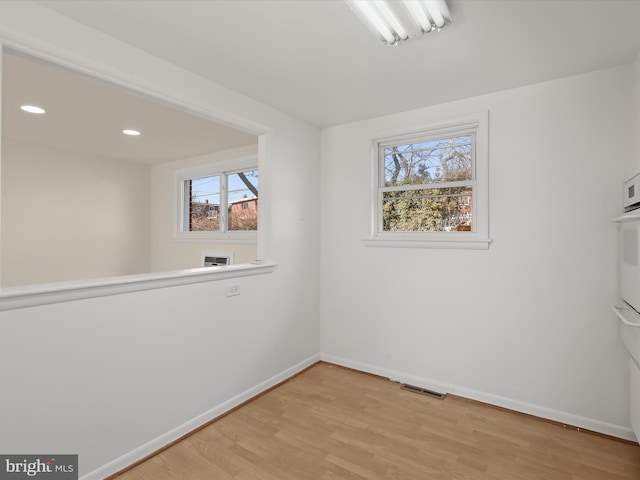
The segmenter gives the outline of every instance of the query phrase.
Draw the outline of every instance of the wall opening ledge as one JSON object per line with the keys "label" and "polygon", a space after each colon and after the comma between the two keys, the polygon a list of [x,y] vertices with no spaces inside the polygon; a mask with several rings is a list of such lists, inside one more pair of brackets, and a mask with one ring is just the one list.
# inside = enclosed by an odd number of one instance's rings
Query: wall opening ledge
{"label": "wall opening ledge", "polygon": [[185,285],[273,273],[278,264],[256,261],[245,264],[190,269],[166,272],[123,276],[80,281],[66,282],[0,289],[0,311],[4,311],[106,296]]}

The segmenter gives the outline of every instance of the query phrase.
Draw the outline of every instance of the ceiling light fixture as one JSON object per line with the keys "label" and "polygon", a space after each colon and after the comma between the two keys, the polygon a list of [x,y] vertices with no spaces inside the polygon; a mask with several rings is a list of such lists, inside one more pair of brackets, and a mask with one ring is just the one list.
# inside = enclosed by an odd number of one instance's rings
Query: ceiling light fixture
{"label": "ceiling light fixture", "polygon": [[446,25],[453,23],[445,0],[405,0],[399,1],[377,0],[344,0],[379,39],[383,43],[387,45],[396,45],[401,41],[416,37],[434,30],[438,31]]}
{"label": "ceiling light fixture", "polygon": [[126,129],[122,131],[123,134],[131,136],[138,136],[142,133],[139,131],[130,129]]}
{"label": "ceiling light fixture", "polygon": [[46,110],[40,107],[35,106],[31,105],[23,105],[19,108],[24,111],[29,113],[36,114],[42,114],[46,113]]}

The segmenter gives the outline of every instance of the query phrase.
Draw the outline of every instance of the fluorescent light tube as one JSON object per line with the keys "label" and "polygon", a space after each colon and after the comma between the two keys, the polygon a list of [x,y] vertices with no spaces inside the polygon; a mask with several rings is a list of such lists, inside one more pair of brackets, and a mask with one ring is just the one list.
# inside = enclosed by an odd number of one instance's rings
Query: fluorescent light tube
{"label": "fluorescent light tube", "polygon": [[354,11],[359,14],[379,37],[388,44],[395,44],[398,39],[387,26],[381,16],[378,10],[374,8],[372,2],[361,0],[349,0],[347,3],[351,6]]}
{"label": "fluorescent light tube", "polygon": [[402,0],[414,20],[422,30],[425,34],[432,30],[432,26],[430,21],[423,7],[422,3],[417,0]]}
{"label": "fluorescent light tube", "polygon": [[424,3],[427,10],[430,16],[433,20],[437,28],[442,28],[445,24],[443,5],[446,10],[446,5],[444,2],[436,0],[425,0]]}
{"label": "fluorescent light tube", "polygon": [[401,40],[405,40],[409,37],[405,29],[401,24],[396,16],[387,4],[387,2],[380,0],[374,0],[373,3],[380,13]]}

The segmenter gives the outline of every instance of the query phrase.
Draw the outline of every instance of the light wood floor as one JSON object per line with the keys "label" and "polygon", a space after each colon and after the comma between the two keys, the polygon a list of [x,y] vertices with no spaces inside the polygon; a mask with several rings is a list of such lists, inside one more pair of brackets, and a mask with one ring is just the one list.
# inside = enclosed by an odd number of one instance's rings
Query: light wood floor
{"label": "light wood floor", "polygon": [[118,480],[212,479],[311,480],[357,479],[490,480],[606,480],[640,480],[640,446],[570,429],[538,419],[452,396],[440,400],[401,390],[399,385],[384,379],[327,364],[320,363],[266,394],[254,400],[118,477]]}

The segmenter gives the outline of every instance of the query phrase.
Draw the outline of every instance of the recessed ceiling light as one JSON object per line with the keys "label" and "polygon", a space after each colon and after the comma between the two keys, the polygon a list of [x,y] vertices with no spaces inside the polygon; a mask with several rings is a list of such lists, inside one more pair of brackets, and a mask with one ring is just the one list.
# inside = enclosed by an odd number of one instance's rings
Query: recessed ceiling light
{"label": "recessed ceiling light", "polygon": [[130,129],[126,129],[122,131],[123,134],[131,136],[138,136],[142,133],[138,131]]}
{"label": "recessed ceiling light", "polygon": [[43,109],[43,108],[31,105],[23,105],[20,107],[23,111],[35,114],[43,114],[47,112]]}

